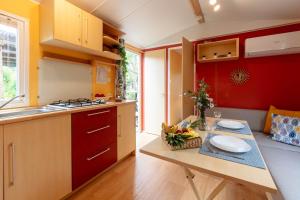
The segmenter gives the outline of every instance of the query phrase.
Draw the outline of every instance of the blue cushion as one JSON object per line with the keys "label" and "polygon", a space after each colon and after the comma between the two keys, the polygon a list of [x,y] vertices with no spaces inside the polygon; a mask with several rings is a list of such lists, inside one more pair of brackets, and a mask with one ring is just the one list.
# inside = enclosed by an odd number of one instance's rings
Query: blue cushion
{"label": "blue cushion", "polygon": [[271,134],[273,134],[272,140],[278,141],[289,144],[297,146],[300,146],[300,118],[290,117],[281,115],[273,114],[272,119]]}

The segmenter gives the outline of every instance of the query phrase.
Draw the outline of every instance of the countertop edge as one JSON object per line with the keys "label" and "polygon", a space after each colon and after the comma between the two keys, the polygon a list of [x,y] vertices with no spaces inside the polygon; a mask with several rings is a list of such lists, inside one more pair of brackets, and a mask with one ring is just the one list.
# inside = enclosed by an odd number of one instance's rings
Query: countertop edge
{"label": "countertop edge", "polygon": [[50,112],[46,113],[29,115],[23,116],[12,117],[0,119],[0,126],[3,125],[20,122],[26,121],[43,118],[56,116],[59,115],[64,115],[81,112],[94,110],[99,109],[103,109],[113,107],[121,106],[123,105],[135,103],[137,101],[129,100],[131,101],[115,102],[110,102],[106,104],[104,104],[89,106],[77,108],[62,110]]}

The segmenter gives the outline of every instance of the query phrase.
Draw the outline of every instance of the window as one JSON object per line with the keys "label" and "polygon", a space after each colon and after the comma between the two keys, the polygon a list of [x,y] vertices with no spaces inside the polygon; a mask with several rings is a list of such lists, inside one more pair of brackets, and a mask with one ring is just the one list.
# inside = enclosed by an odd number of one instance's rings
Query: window
{"label": "window", "polygon": [[0,13],[0,104],[4,103],[9,99],[18,95],[25,94],[25,98],[17,99],[6,106],[7,107],[17,107],[24,106],[28,105],[28,86],[27,82],[28,78],[27,72],[28,62],[28,40],[29,40],[27,32],[28,28],[28,24],[26,20]]}

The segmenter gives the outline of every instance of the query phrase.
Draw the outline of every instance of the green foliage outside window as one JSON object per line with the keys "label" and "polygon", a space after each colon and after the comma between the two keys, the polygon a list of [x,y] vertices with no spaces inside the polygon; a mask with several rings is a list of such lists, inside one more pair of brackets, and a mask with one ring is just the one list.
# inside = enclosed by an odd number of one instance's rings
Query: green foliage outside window
{"label": "green foliage outside window", "polygon": [[16,68],[8,67],[4,67],[3,65],[3,97],[1,97],[5,99],[14,97],[16,94]]}
{"label": "green foliage outside window", "polygon": [[138,55],[135,54],[129,51],[126,51],[127,61],[128,61],[126,77],[126,99],[131,100],[137,100],[138,92],[138,65],[139,67],[138,59]]}

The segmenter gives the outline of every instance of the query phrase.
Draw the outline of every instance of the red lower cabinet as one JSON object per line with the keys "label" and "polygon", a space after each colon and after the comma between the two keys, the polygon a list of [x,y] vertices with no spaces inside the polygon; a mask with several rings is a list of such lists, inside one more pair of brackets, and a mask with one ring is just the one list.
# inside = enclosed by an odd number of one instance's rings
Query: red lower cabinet
{"label": "red lower cabinet", "polygon": [[117,161],[117,117],[116,106],[111,108],[101,109],[91,111],[72,114],[72,189],[74,190],[93,177],[110,166]]}
{"label": "red lower cabinet", "polygon": [[99,148],[99,151],[95,152],[95,153],[85,157],[75,158],[73,156],[72,176],[73,174],[72,181],[72,188],[73,190],[80,186],[87,181],[116,162],[117,158],[117,143],[115,143],[108,146]]}

